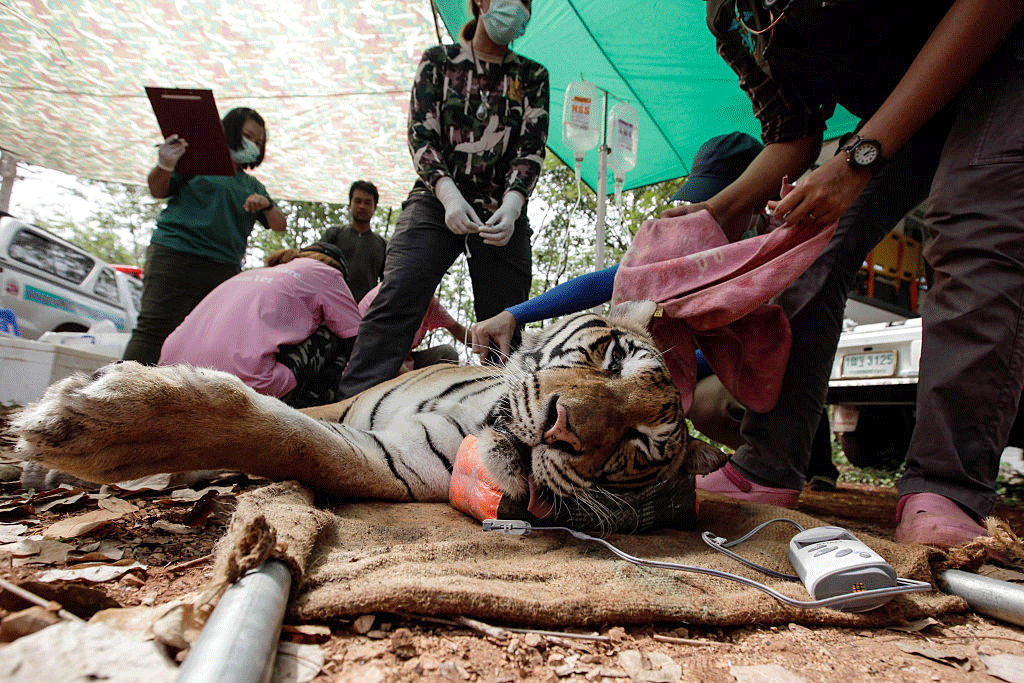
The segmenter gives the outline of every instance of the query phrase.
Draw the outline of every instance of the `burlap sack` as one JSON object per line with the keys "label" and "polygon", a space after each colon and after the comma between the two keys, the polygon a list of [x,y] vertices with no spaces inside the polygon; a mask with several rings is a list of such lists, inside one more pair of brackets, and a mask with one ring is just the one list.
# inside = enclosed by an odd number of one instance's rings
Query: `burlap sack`
{"label": "burlap sack", "polygon": [[[218,580],[222,580],[227,556],[244,557],[252,540],[253,519],[263,518],[278,537],[272,556],[282,558],[292,569],[295,579],[290,609],[295,619],[320,620],[382,612],[443,616],[462,615],[503,624],[565,629],[603,625],[662,622],[722,626],[789,623],[841,625],[853,627],[883,626],[967,608],[963,599],[936,592],[898,596],[884,607],[862,615],[827,609],[804,609],[788,606],[751,587],[704,575],[640,567],[620,559],[598,544],[580,541],[562,532],[537,532],[522,538],[481,530],[480,524],[445,504],[365,502],[341,505],[328,512],[312,507],[312,495],[295,484],[275,484],[243,496],[228,534],[218,548]],[[706,547],[698,532],[664,531],[640,536],[618,535],[608,539],[626,552],[644,558],[719,569],[762,581],[795,600],[810,599],[801,583],[771,579]],[[763,521],[782,516],[795,520],[807,529],[822,522],[799,512],[700,495],[700,528],[733,540]],[[741,555],[781,572],[791,573],[785,547],[795,528],[777,523],[736,549]],[[858,536],[890,562],[901,577],[932,581],[928,548],[903,546],[858,532]]]}

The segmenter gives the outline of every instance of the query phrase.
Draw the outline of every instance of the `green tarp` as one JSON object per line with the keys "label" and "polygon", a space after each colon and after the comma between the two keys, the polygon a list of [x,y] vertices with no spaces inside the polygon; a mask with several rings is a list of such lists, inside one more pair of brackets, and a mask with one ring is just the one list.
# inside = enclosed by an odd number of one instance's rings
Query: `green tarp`
{"label": "green tarp", "polygon": [[[561,128],[564,93],[568,84],[583,77],[609,93],[609,108],[619,99],[629,101],[640,113],[637,167],[625,175],[625,189],[688,175],[690,162],[700,145],[712,136],[738,130],[759,137],[760,129],[749,100],[738,87],[736,76],[715,51],[714,40],[705,22],[705,0],[535,0],[526,34],[512,45],[514,50],[545,65],[549,69],[551,93],[551,124],[547,146],[570,166],[573,162],[573,154],[562,142]],[[453,38],[470,16],[468,0],[435,0],[442,18]],[[838,109],[825,136],[836,136],[851,129],[856,121],[847,111]],[[583,164],[583,180],[595,189],[598,173],[597,150],[589,151]]]}

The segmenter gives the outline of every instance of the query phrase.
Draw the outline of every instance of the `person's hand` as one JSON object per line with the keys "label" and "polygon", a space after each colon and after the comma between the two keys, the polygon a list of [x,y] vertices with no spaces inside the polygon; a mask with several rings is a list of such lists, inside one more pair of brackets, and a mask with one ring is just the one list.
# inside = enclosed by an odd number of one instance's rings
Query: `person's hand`
{"label": "person's hand", "polygon": [[803,224],[818,228],[823,228],[835,221],[850,207],[872,178],[868,170],[856,170],[850,167],[842,153],[830,159],[806,176],[779,200],[768,201],[768,208],[783,226]]}
{"label": "person's hand", "polygon": [[445,223],[449,230],[455,234],[460,235],[479,232],[482,224],[474,209],[464,198],[452,179],[448,177],[442,177],[435,185],[435,194],[444,207],[445,211]]}
{"label": "person's hand", "polygon": [[521,214],[525,199],[519,191],[511,191],[505,194],[501,205],[484,224],[479,231],[484,243],[496,246],[505,246],[511,238],[514,232],[516,222]]}
{"label": "person's hand", "polygon": [[707,210],[711,213],[711,206],[706,202],[693,203],[687,202],[662,211],[660,215],[661,218],[672,218],[690,214],[702,210]]}
{"label": "person's hand", "polygon": [[504,364],[510,353],[511,341],[517,327],[517,323],[513,315],[507,311],[503,311],[498,314],[486,320],[473,324],[470,329],[472,351],[480,357],[482,363],[485,360],[490,350],[491,343],[495,344],[499,350],[500,364]]}
{"label": "person's hand", "polygon": [[263,195],[255,193],[247,197],[243,205],[244,210],[253,213],[269,208],[271,201]]}
{"label": "person's hand", "polygon": [[169,172],[173,171],[179,159],[184,155],[187,150],[188,143],[177,134],[173,134],[167,137],[159,147],[158,152],[158,159],[157,166],[162,169]]}
{"label": "person's hand", "polygon": [[748,228],[751,222],[751,212],[743,211],[733,214],[727,214],[713,207],[711,203],[707,201],[694,203],[687,203],[667,209],[660,214],[660,218],[672,218],[686,215],[706,210],[716,222],[730,241],[736,241]]}

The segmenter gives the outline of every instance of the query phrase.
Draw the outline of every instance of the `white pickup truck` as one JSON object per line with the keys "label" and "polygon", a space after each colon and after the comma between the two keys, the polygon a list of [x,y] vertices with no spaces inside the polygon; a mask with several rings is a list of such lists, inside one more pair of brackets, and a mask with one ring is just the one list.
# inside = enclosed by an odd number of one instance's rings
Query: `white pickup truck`
{"label": "white pickup truck", "polygon": [[47,332],[83,332],[99,321],[109,320],[118,332],[131,332],[136,322],[142,290],[142,279],[122,271],[75,245],[42,228],[3,214],[0,218],[0,308],[14,310],[21,336],[34,340]]}
{"label": "white pickup truck", "polygon": [[838,435],[846,458],[855,466],[896,466],[903,460],[915,422],[915,405],[921,347],[921,319],[916,317],[886,322],[868,323],[854,326],[841,335],[833,364],[826,401],[832,406],[830,427]]}

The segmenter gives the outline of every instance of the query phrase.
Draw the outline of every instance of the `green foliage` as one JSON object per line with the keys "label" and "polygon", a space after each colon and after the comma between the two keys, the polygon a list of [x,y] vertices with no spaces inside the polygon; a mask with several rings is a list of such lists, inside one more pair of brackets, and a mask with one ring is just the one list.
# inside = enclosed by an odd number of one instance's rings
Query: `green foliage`
{"label": "green foliage", "polygon": [[151,197],[146,187],[79,179],[81,187],[68,190],[72,195],[88,201],[90,194],[99,194],[103,197],[101,201],[90,201],[95,208],[92,213],[80,216],[60,215],[34,218],[34,222],[111,263],[142,265],[149,239],[163,203]]}
{"label": "green foliage", "polygon": [[[350,220],[348,205],[296,200],[278,200],[278,205],[287,218],[287,230],[282,233],[261,229],[254,230],[250,237],[246,261],[250,265],[260,265],[265,255],[282,248],[299,248],[318,241],[329,227],[347,225]],[[392,222],[396,220],[398,213],[389,207],[378,207],[371,224],[373,230],[387,239],[392,229]]]}

